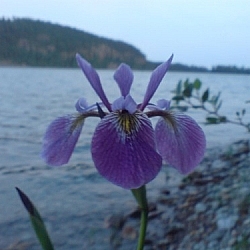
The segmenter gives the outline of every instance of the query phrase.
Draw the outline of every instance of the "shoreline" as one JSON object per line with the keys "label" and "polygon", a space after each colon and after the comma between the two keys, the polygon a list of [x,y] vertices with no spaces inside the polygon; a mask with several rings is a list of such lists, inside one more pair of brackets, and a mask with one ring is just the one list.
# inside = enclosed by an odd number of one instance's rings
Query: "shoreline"
{"label": "shoreline", "polygon": [[[159,250],[163,249],[176,250],[228,250],[249,249],[250,243],[250,206],[250,140],[241,140],[227,146],[208,150],[200,166],[192,173],[187,176],[176,175],[176,172],[169,168],[164,168],[164,183],[161,179],[161,187],[149,194],[150,211],[145,250]],[[82,178],[75,175],[68,178],[65,173],[60,176],[60,170],[50,170],[45,181],[45,185],[42,189],[39,185],[44,185],[43,179],[38,186],[31,182],[32,175],[24,175],[25,191],[31,194],[31,198],[39,209],[55,244],[55,249],[78,249],[82,247],[89,249],[116,249],[121,250],[134,249],[136,245],[139,226],[139,212],[130,193],[110,185],[110,194],[113,195],[115,190],[120,195],[127,195],[124,200],[124,209],[120,211],[119,206],[123,204],[117,204],[116,197],[112,199],[108,194],[102,198],[109,199],[109,204],[103,205],[103,213],[99,215],[89,206],[90,214],[85,214],[74,207],[88,206],[87,202],[77,203],[80,183],[82,192],[86,191]],[[19,249],[24,250],[36,250],[40,249],[27,215],[16,194],[13,190],[12,197],[8,197],[11,207],[18,207],[18,211],[7,215],[8,210],[1,224],[6,226],[1,230],[6,231],[6,227],[12,227],[12,244],[8,240],[5,246],[0,245],[0,249],[9,250]],[[87,215],[89,223],[95,225],[88,230],[82,229],[83,218]],[[53,187],[62,189],[70,183],[67,194],[63,189],[61,194],[53,194]],[[97,192],[96,203],[100,206],[101,201],[100,196]],[[51,181],[51,174],[56,176]],[[18,230],[23,230],[13,237]],[[62,202],[55,201],[55,197]],[[68,200],[63,202],[63,197]],[[61,225],[65,225],[63,231]],[[17,179],[19,175],[14,174]],[[112,203],[114,208],[110,209]],[[32,188],[35,189],[32,195]],[[55,225],[58,220],[59,224]]]}
{"label": "shoreline", "polygon": [[[250,248],[250,182],[250,140],[242,140],[231,144],[226,151],[222,149],[220,150],[211,151],[204,159],[199,167],[180,182],[159,191],[159,197],[151,205],[151,210],[149,214],[149,221],[147,233],[145,250],[155,249],[158,250],[164,249],[173,250],[235,250],[240,249],[242,250]],[[133,241],[135,245],[130,244],[129,247],[125,244],[116,249],[135,249],[139,225],[139,211],[133,211],[124,218],[124,223],[123,227],[117,229],[117,235],[126,242]]]}

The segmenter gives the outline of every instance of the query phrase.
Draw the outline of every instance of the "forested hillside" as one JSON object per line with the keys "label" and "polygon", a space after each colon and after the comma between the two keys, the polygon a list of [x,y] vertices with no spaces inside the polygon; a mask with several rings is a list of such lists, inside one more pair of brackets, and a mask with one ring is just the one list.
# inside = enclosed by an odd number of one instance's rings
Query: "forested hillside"
{"label": "forested hillside", "polygon": [[143,54],[136,48],[130,45],[120,41],[116,41],[96,36],[86,32],[71,28],[49,23],[49,22],[36,21],[28,19],[16,19],[10,20],[0,19],[0,65],[18,65],[39,66],[72,67],[76,66],[75,59],[76,51],[92,63],[95,67],[102,68],[108,68],[117,66],[119,63],[123,62],[127,63],[134,68],[150,68],[152,63],[148,62]]}

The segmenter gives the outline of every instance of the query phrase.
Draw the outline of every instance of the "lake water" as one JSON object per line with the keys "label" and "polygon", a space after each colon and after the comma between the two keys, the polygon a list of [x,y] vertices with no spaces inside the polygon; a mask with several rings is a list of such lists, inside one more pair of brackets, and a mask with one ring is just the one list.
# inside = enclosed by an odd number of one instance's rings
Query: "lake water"
{"label": "lake water", "polygon": [[[56,117],[75,112],[74,104],[79,97],[86,97],[90,105],[98,100],[94,92],[79,69],[15,68],[8,68],[2,67],[0,71],[0,202],[0,249],[4,249],[11,244],[20,241],[31,241],[32,245],[29,249],[40,249],[33,234],[27,215],[18,198],[14,187],[18,186],[30,196],[39,209],[45,220],[57,249],[90,249],[109,249],[109,231],[104,229],[104,219],[110,214],[128,211],[136,205],[129,191],[124,190],[109,183],[98,174],[93,165],[89,149],[92,134],[99,119],[89,118],[85,123],[82,134],[69,164],[58,168],[49,167],[40,159],[41,139],[49,123]],[[172,98],[171,90],[173,90],[179,80],[200,78],[205,89],[210,86],[213,94],[222,91],[223,104],[221,108],[221,113],[231,119],[235,119],[235,112],[247,108],[246,121],[250,121],[250,105],[244,102],[250,99],[250,75],[213,74],[201,73],[171,73],[167,74],[151,102],[163,98],[168,99]],[[205,112],[190,109],[188,114],[196,119],[205,131],[208,148],[226,146],[231,142],[249,137],[249,135],[244,128],[230,124],[225,124],[213,126],[204,126]],[[134,71],[135,78],[131,93],[136,102],[141,102],[151,73],[146,71]],[[113,79],[113,71],[100,69],[99,73],[110,102],[119,97],[119,90]],[[166,181],[164,169],[156,179],[149,184],[149,198],[153,200],[157,196],[159,188],[163,187]],[[173,178],[181,178],[179,174],[175,172]]]}

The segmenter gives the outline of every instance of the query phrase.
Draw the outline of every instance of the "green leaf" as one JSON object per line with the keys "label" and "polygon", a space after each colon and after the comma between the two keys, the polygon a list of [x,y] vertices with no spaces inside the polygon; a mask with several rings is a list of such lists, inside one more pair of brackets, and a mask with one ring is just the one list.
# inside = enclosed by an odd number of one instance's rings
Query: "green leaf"
{"label": "green leaf", "polygon": [[216,97],[215,97],[214,101],[214,105],[216,105],[220,97],[221,93],[220,91]]}
{"label": "green leaf", "polygon": [[189,83],[189,79],[186,79],[183,85],[184,85],[184,89],[188,87]]}
{"label": "green leaf", "polygon": [[219,119],[216,117],[206,117],[206,120],[208,124],[218,124],[219,123]]}
{"label": "green leaf", "polygon": [[211,117],[206,117],[206,120],[208,124],[216,124],[223,123],[227,122],[227,120],[226,116],[214,117],[216,116],[209,116]]}
{"label": "green leaf", "polygon": [[219,110],[222,104],[222,99],[217,106],[216,108],[216,112]]}
{"label": "green leaf", "polygon": [[41,216],[36,208],[30,200],[28,196],[22,191],[18,188],[16,186],[16,189],[20,197],[22,202],[29,214],[30,218],[30,220],[35,231],[38,239],[41,245],[44,250],[53,250],[54,248],[52,244],[49,236],[44,223]]}
{"label": "green leaf", "polygon": [[227,122],[227,120],[226,116],[220,116],[219,119],[220,122],[223,123]]}
{"label": "green leaf", "polygon": [[191,83],[187,85],[184,90],[183,93],[184,96],[189,98],[190,97],[192,96],[193,84]]}
{"label": "green leaf", "polygon": [[184,100],[184,97],[183,96],[179,96],[177,95],[173,97],[172,100],[179,101]]}
{"label": "green leaf", "polygon": [[194,83],[193,84],[194,89],[199,90],[201,88],[202,84],[200,80],[199,79],[195,79]]}
{"label": "green leaf", "polygon": [[209,89],[208,89],[203,93],[202,97],[202,101],[203,103],[207,101],[209,96]]}
{"label": "green leaf", "polygon": [[180,80],[177,85],[176,90],[176,95],[181,95],[182,87],[182,81]]}

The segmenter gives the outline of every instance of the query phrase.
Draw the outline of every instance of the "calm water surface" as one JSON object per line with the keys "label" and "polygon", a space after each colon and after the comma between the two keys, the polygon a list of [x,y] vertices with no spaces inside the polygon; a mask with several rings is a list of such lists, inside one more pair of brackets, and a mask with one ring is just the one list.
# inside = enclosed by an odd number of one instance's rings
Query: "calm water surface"
{"label": "calm water surface", "polygon": [[[39,249],[29,223],[27,215],[21,205],[14,188],[18,186],[26,192],[38,206],[46,221],[57,249],[85,249],[90,246],[94,249],[110,249],[108,240],[109,236],[108,230],[104,230],[104,219],[110,214],[129,211],[135,204],[130,192],[122,189],[111,184],[98,175],[93,165],[89,150],[92,135],[98,120],[94,118],[87,119],[80,139],[69,164],[59,168],[53,168],[46,166],[40,157],[41,139],[49,123],[56,117],[75,112],[74,106],[76,101],[79,97],[85,97],[90,104],[100,101],[79,69],[51,69],[29,68],[0,68],[0,201],[0,249],[7,248],[10,244],[21,240],[31,242],[33,246],[29,249]],[[179,80],[200,78],[203,83],[204,89],[210,87],[213,94],[222,91],[223,104],[220,112],[233,120],[236,112],[246,107],[247,113],[246,120],[250,120],[250,104],[245,104],[245,101],[250,99],[250,76],[243,75],[176,73],[168,73],[154,97],[152,102],[162,98],[168,99],[172,97],[171,90],[173,90]],[[206,134],[208,148],[213,148],[225,145],[236,140],[249,137],[244,128],[229,124],[216,126],[204,126],[205,113],[192,110],[188,114],[195,118],[202,126]],[[132,96],[137,102],[141,102],[150,76],[150,72],[134,71],[135,77],[131,92]],[[113,71],[105,70],[99,70],[103,85],[108,97],[111,102],[119,96],[119,90],[113,79]],[[160,174],[149,186],[149,196],[152,201],[157,195],[159,188],[164,187],[166,170],[163,170]],[[173,180],[182,178],[172,169],[173,173]]]}

